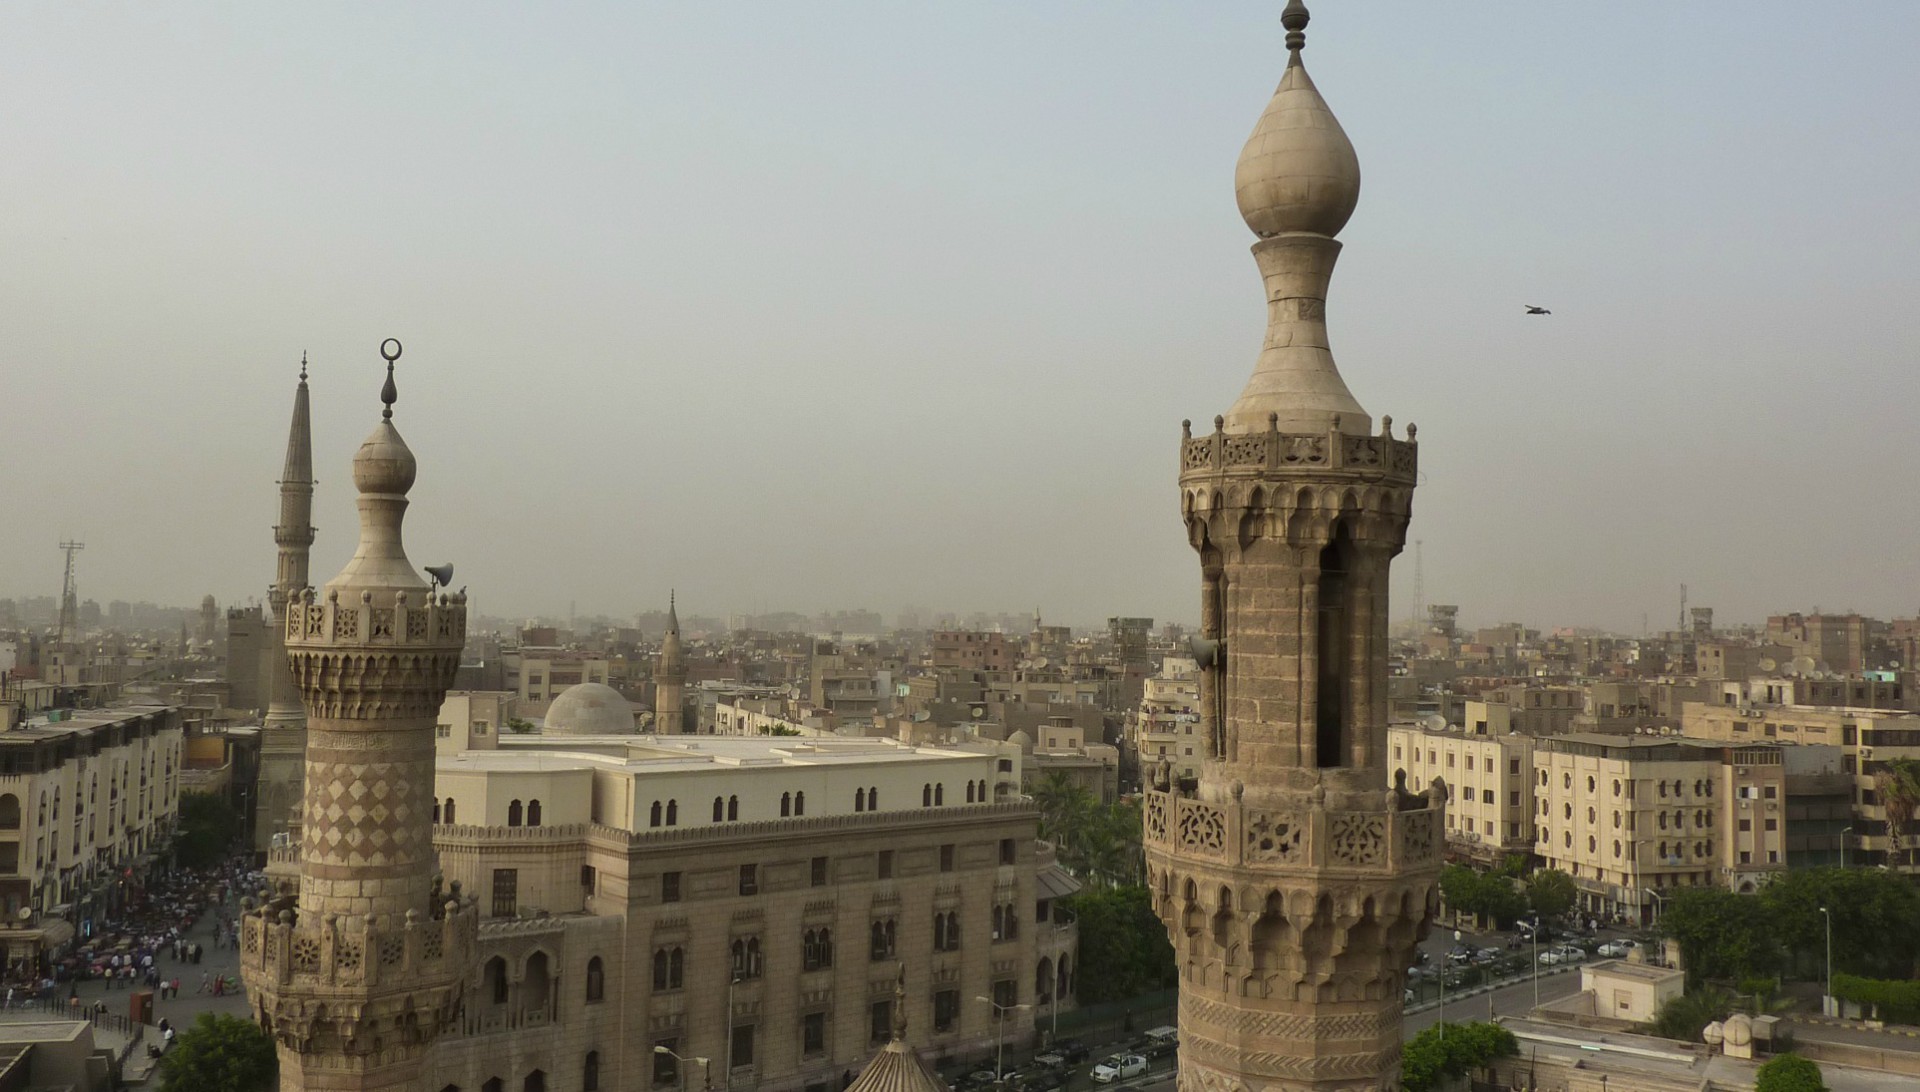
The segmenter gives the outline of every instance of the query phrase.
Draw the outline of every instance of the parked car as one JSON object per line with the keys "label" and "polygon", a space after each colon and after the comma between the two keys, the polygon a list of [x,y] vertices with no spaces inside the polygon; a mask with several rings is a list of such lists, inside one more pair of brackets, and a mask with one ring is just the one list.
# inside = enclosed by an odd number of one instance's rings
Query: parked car
{"label": "parked car", "polygon": [[1573,945],[1562,945],[1552,949],[1561,956],[1561,962],[1579,962],[1588,958],[1588,954],[1583,948]]}
{"label": "parked car", "polygon": [[1538,958],[1539,965],[1557,965],[1566,961],[1563,957],[1559,949],[1555,948],[1542,952]]}
{"label": "parked car", "polygon": [[1176,1053],[1178,1046],[1178,1029],[1173,1026],[1161,1026],[1150,1029],[1144,1034],[1141,1044],[1133,1048],[1134,1052],[1151,1059],[1166,1057]]}
{"label": "parked car", "polygon": [[1090,1056],[1090,1050],[1084,1042],[1077,1038],[1069,1038],[1056,1041],[1051,1051],[1063,1057],[1068,1065],[1078,1064],[1087,1060]]}
{"label": "parked car", "polygon": [[1601,944],[1597,949],[1597,954],[1603,957],[1616,958],[1624,958],[1633,950],[1639,947],[1638,942],[1630,939],[1618,939]]}
{"label": "parked car", "polygon": [[1064,1055],[1055,1051],[1048,1051],[1035,1056],[1030,1065],[1049,1070],[1060,1070],[1065,1068],[1070,1064]]}
{"label": "parked car", "polygon": [[1136,1054],[1115,1054],[1093,1067],[1090,1074],[1093,1081],[1104,1084],[1141,1075],[1147,1071],[1147,1060],[1144,1056]]}
{"label": "parked car", "polygon": [[1460,965],[1468,963],[1472,960],[1476,952],[1474,948],[1464,944],[1458,945],[1449,952],[1447,957],[1449,964]]}

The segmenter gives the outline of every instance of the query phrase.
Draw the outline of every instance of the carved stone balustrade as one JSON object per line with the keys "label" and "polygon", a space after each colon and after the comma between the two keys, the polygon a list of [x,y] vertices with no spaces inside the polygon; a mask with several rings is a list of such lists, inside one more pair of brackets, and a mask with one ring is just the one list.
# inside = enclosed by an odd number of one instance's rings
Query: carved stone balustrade
{"label": "carved stone balustrade", "polygon": [[1209,802],[1151,789],[1144,794],[1143,835],[1148,853],[1180,854],[1183,859],[1200,859],[1226,866],[1276,867],[1294,870],[1389,876],[1431,867],[1440,860],[1444,846],[1443,802],[1410,809],[1351,811],[1316,809],[1304,800],[1297,810]]}
{"label": "carved stone balustrade", "polygon": [[1213,434],[1194,437],[1189,429],[1183,430],[1180,479],[1183,485],[1222,478],[1268,478],[1285,475],[1291,471],[1310,471],[1317,478],[1348,476],[1358,480],[1413,486],[1418,474],[1418,446],[1411,426],[1406,440],[1397,439],[1384,429],[1380,435],[1354,435],[1340,431],[1336,422],[1330,422],[1326,433],[1282,433],[1275,426],[1263,432],[1229,434],[1223,431],[1224,418],[1216,418]]}

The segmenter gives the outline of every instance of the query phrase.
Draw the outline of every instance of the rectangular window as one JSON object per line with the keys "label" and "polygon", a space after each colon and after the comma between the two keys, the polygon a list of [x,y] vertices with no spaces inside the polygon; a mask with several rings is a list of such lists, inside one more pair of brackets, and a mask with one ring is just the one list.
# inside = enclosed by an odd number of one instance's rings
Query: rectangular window
{"label": "rectangular window", "polygon": [[807,1013],[803,1019],[803,1038],[802,1049],[803,1055],[816,1055],[826,1052],[826,1017],[824,1013]]}
{"label": "rectangular window", "polygon": [[883,850],[878,852],[878,878],[883,879],[891,879],[893,875],[894,856],[892,850]]}
{"label": "rectangular window", "polygon": [[754,1065],[755,1025],[735,1025],[732,1030],[730,1057],[730,1064],[732,1068],[748,1067]]}
{"label": "rectangular window", "polygon": [[492,917],[517,917],[517,869],[493,869],[492,903]]}
{"label": "rectangular window", "polygon": [[748,864],[739,866],[738,893],[743,896],[750,896],[757,893],[757,865]]}
{"label": "rectangular window", "polygon": [[656,1049],[652,1056],[652,1080],[654,1085],[663,1085],[678,1084],[678,1061],[671,1052],[677,1052],[679,1045],[678,1037],[670,1037],[654,1041],[657,1048],[665,1048],[666,1053]]}
{"label": "rectangular window", "polygon": [[1743,832],[1751,831],[1752,827],[1752,823],[1751,819],[1743,819],[1739,819],[1739,830]]}
{"label": "rectangular window", "polygon": [[892,1003],[889,999],[873,1002],[870,1008],[870,1044],[883,1044],[891,1041],[892,1031]]}
{"label": "rectangular window", "polygon": [[941,872],[947,873],[954,871],[955,853],[955,844],[944,844],[939,847],[939,867]]}
{"label": "rectangular window", "polygon": [[810,873],[810,885],[816,887],[825,886],[829,881],[829,858],[824,856],[811,858]]}
{"label": "rectangular window", "polygon": [[959,994],[957,990],[943,990],[935,993],[933,1000],[933,1030],[937,1033],[950,1032],[956,1027],[959,1009]]}
{"label": "rectangular window", "polygon": [[1766,831],[1777,831],[1778,827],[1778,820],[1773,818],[1767,818],[1764,825]]}
{"label": "rectangular window", "polygon": [[660,895],[662,903],[676,903],[681,901],[681,873],[676,871],[662,873],[660,879]]}
{"label": "rectangular window", "polygon": [[992,993],[993,1001],[1004,1009],[1013,1007],[1017,1002],[1017,988],[1013,979],[1002,979],[994,982]]}
{"label": "rectangular window", "polygon": [[1777,798],[1777,786],[1768,785],[1763,788],[1763,797],[1766,799],[1773,799]]}
{"label": "rectangular window", "polygon": [[597,882],[597,875],[594,866],[582,864],[580,868],[580,878],[581,886],[587,894],[592,894],[596,890]]}
{"label": "rectangular window", "polygon": [[999,848],[999,860],[1001,865],[1014,865],[1017,860],[1017,845],[1014,838],[1000,839]]}

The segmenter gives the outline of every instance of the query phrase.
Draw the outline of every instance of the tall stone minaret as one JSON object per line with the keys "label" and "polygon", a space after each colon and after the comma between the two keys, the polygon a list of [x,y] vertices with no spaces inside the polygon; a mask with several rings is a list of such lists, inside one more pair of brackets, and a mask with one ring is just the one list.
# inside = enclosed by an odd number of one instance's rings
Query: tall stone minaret
{"label": "tall stone minaret", "polygon": [[263,728],[254,825],[256,848],[267,849],[275,834],[297,834],[302,792],[302,766],[306,737],[306,715],[291,675],[285,648],[286,608],[291,597],[309,586],[309,552],[316,533],[311,523],[313,482],[307,359],[303,352],[299,383],[296,389],[284,467],[280,483],[280,519],[274,529],[278,558],[275,579],[268,592],[271,621],[264,642],[264,672],[269,704]]}
{"label": "tall stone minaret", "polygon": [[655,674],[655,732],[661,734],[679,734],[685,731],[683,707],[686,667],[674,593],[670,593],[670,605],[666,628]]}
{"label": "tall stone minaret", "polygon": [[1402,549],[1417,475],[1413,428],[1397,440],[1386,417],[1377,432],[1342,380],[1328,347],[1324,301],[1340,232],[1358,200],[1359,170],[1355,151],[1300,63],[1308,12],[1293,0],[1282,15],[1291,55],[1286,72],[1239,158],[1235,188],[1269,300],[1268,332],[1251,380],[1209,436],[1185,436],[1180,447],[1181,513],[1202,572],[1201,631],[1192,648],[1202,667],[1201,710],[1209,749],[1197,783],[1172,784],[1162,764],[1146,797],[1147,858],[1157,911],[1169,929],[1180,967],[1180,1088],[1187,1090],[1383,1090],[1398,1087],[1404,971],[1436,905],[1445,787],[1417,795],[1387,784],[1388,563]]}
{"label": "tall stone minaret", "polygon": [[431,1082],[423,1067],[434,1040],[455,1024],[467,987],[478,930],[474,900],[440,890],[431,835],[436,714],[458,666],[466,625],[465,594],[436,596],[405,556],[400,529],[416,462],[391,421],[398,342],[390,341],[383,418],[352,460],[361,526],[357,553],[320,594],[306,587],[289,598],[285,636],[292,677],[309,713],[298,889],[245,912],[242,930],[242,969],[257,1018],[278,1043],[282,1090],[423,1092]]}

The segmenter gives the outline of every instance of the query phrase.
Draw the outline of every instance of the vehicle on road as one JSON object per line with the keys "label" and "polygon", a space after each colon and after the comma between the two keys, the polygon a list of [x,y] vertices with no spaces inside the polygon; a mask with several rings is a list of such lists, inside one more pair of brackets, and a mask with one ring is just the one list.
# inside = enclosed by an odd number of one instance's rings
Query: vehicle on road
{"label": "vehicle on road", "polygon": [[1579,962],[1588,958],[1588,954],[1583,948],[1573,945],[1561,945],[1553,949],[1561,958],[1561,962]]}
{"label": "vehicle on road", "polygon": [[1147,1058],[1138,1054],[1115,1054],[1091,1068],[1090,1076],[1095,1082],[1104,1084],[1126,1079],[1144,1074],[1147,1069]]}
{"label": "vehicle on road", "polygon": [[1143,1036],[1140,1042],[1132,1047],[1133,1051],[1150,1059],[1165,1057],[1174,1054],[1178,1047],[1178,1028],[1173,1026],[1160,1026],[1148,1030]]}
{"label": "vehicle on road", "polygon": [[1549,949],[1538,956],[1538,964],[1547,966],[1556,965],[1566,962],[1559,949]]}
{"label": "vehicle on road", "polygon": [[1090,1049],[1083,1041],[1077,1038],[1068,1038],[1060,1040],[1053,1044],[1052,1052],[1063,1057],[1068,1065],[1078,1064],[1087,1060],[1090,1056]]}
{"label": "vehicle on road", "polygon": [[1630,939],[1618,939],[1601,944],[1596,951],[1599,956],[1612,958],[1623,958],[1639,946],[1638,942]]}

